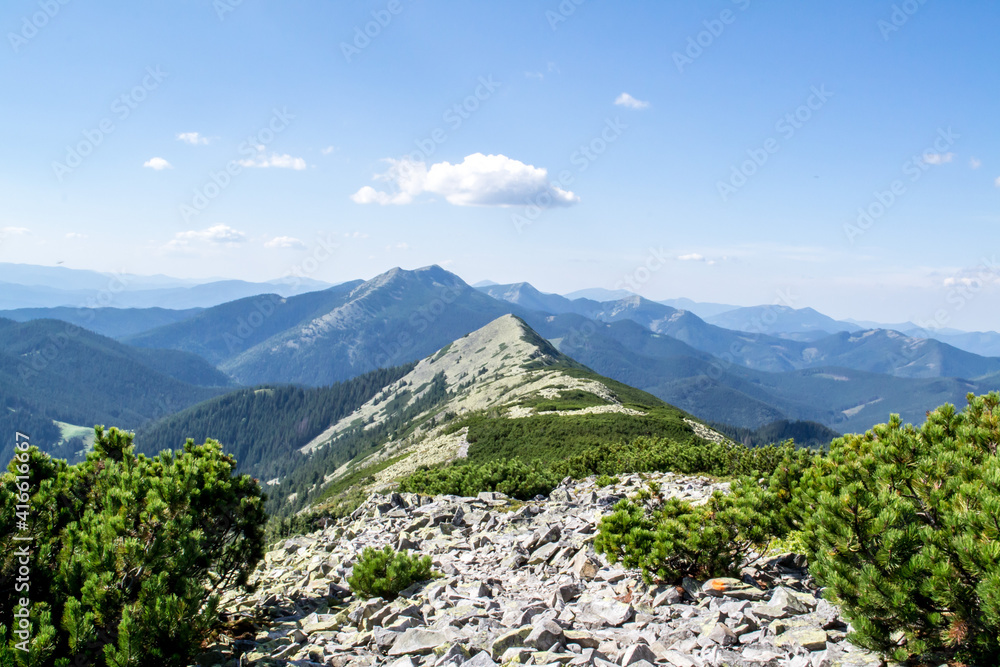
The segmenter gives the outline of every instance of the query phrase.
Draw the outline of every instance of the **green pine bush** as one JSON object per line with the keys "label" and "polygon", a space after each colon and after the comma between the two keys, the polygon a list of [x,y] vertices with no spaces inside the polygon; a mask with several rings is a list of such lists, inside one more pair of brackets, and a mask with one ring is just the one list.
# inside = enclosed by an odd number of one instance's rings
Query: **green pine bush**
{"label": "green pine bush", "polygon": [[613,485],[618,484],[620,481],[618,477],[604,474],[597,477],[596,481],[596,485],[601,488]]}
{"label": "green pine bush", "polygon": [[436,495],[457,495],[471,497],[481,492],[499,492],[517,499],[528,500],[537,495],[550,493],[562,479],[547,466],[539,462],[526,462],[516,459],[486,462],[482,464],[466,463],[443,467],[418,470],[402,480],[399,485],[399,491]]}
{"label": "green pine bush", "polygon": [[[0,591],[0,665],[29,665],[33,667],[186,665],[218,621],[217,604],[223,590],[248,587],[249,576],[264,554],[264,497],[257,481],[245,475],[235,475],[236,462],[212,439],[197,447],[190,439],[180,453],[164,452],[152,458],[134,454],[131,433],[97,427],[94,451],[83,462],[71,466],[32,448],[23,453],[28,461],[14,460],[0,480],[0,581],[13,581],[21,565],[15,551],[23,544],[14,538],[26,534],[32,537],[29,568],[30,590],[27,594],[5,585]],[[22,596],[30,599],[30,652],[18,651],[15,612]],[[18,516],[16,505],[23,501],[15,474],[27,471],[29,514]]]}
{"label": "green pine bush", "polygon": [[969,406],[960,414],[949,404],[932,411],[921,428],[903,425],[897,415],[862,435],[850,435],[833,442],[828,456],[806,475],[802,493],[813,572],[838,602],[854,627],[853,641],[903,660],[913,655],[951,657],[991,664],[1000,651],[1000,393],[977,397],[968,395]]}
{"label": "green pine bush", "polygon": [[415,557],[406,551],[398,552],[386,545],[381,551],[370,547],[365,549],[353,568],[348,583],[352,591],[364,597],[380,597],[387,600],[395,599],[400,592],[416,582],[431,578],[431,556]]}

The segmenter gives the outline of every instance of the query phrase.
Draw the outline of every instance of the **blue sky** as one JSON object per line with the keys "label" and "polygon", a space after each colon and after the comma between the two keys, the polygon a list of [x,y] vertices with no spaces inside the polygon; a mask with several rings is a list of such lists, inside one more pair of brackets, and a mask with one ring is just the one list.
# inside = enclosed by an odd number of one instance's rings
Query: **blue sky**
{"label": "blue sky", "polygon": [[193,277],[278,278],[294,270],[329,283],[438,262],[467,280],[528,281],[544,291],[628,287],[650,298],[686,297],[727,303],[811,306],[834,316],[996,330],[1000,293],[1000,152],[998,74],[1000,6],[987,0],[817,3],[718,0],[714,2],[425,2],[403,0],[364,2],[226,0],[87,3],[77,0],[8,0],[0,11],[0,79],[3,83],[0,166],[0,261]]}

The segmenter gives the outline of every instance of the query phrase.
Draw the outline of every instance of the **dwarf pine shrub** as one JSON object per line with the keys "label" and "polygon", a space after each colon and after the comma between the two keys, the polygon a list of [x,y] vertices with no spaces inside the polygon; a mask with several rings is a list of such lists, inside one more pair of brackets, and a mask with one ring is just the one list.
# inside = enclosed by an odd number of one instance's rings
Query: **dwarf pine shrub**
{"label": "dwarf pine shrub", "polygon": [[994,660],[1000,650],[1000,393],[977,397],[970,393],[967,408],[959,414],[950,404],[931,412],[921,428],[903,425],[897,415],[861,435],[850,435],[833,442],[829,455],[807,474],[803,488],[808,518],[806,535],[811,547],[811,569],[852,621],[855,642],[899,659],[940,654],[971,661]]}
{"label": "dwarf pine shrub", "polygon": [[[152,458],[134,454],[131,433],[97,427],[94,448],[85,461],[72,466],[32,448],[19,454],[0,478],[0,581],[11,582],[20,575],[31,587],[18,592],[13,585],[0,587],[0,665],[125,667],[155,665],[184,667],[218,621],[219,595],[231,588],[249,589],[249,577],[264,553],[264,497],[257,481],[248,476],[235,474],[236,462],[212,439],[199,446],[189,440],[180,453],[166,451]],[[30,642],[21,651],[21,597],[27,601]],[[32,536],[27,556],[22,551],[24,534]]]}
{"label": "dwarf pine shrub", "polygon": [[381,550],[366,548],[354,566],[348,581],[351,590],[364,597],[380,597],[387,600],[395,599],[400,592],[416,582],[431,578],[431,556],[416,557],[406,551],[398,552],[387,545]]}

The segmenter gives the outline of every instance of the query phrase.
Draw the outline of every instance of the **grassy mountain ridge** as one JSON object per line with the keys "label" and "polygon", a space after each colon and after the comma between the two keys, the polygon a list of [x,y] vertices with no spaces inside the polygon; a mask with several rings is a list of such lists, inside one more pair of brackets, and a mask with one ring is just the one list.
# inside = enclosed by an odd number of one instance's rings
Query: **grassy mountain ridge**
{"label": "grassy mountain ridge", "polygon": [[[417,363],[408,374],[378,392],[372,399],[315,437],[301,450],[317,461],[327,461],[322,479],[316,479],[317,468],[291,474],[274,493],[288,501],[285,511],[310,503],[328,509],[346,501],[341,494],[352,487],[355,498],[361,489],[393,482],[421,466],[434,465],[458,459],[532,452],[547,456],[562,455],[615,439],[647,435],[694,437],[694,418],[647,393],[603,377],[559,351],[520,318],[507,314],[452,342]],[[367,436],[370,432],[382,432],[381,441]],[[308,474],[310,486],[303,491],[302,480]],[[346,450],[358,453],[350,459],[341,454]]]}

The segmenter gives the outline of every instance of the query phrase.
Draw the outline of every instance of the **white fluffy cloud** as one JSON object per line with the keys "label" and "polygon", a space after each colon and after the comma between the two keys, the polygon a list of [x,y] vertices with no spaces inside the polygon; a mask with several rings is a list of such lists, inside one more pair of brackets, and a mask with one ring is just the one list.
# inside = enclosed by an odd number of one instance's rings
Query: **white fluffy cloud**
{"label": "white fluffy cloud", "polygon": [[238,162],[241,166],[251,168],[280,168],[298,170],[304,170],[308,167],[306,161],[302,158],[294,157],[287,154],[279,154],[275,153],[267,154],[264,146],[260,145],[256,147],[257,149],[257,155],[253,158],[243,159]]}
{"label": "white fluffy cloud", "polygon": [[306,247],[305,243],[296,238],[287,236],[279,236],[265,243],[265,247],[272,248],[285,248],[302,249]]}
{"label": "white fluffy cloud", "polygon": [[160,157],[155,157],[144,162],[143,167],[150,168],[156,170],[173,169],[172,165],[166,160]]}
{"label": "white fluffy cloud", "polygon": [[926,164],[935,165],[939,165],[952,162],[955,154],[950,152],[945,154],[937,153],[926,153],[923,155],[923,159]]}
{"label": "white fluffy cloud", "polygon": [[432,164],[429,168],[425,163],[406,160],[387,159],[390,169],[374,178],[389,184],[389,191],[380,191],[371,186],[365,186],[352,195],[352,200],[361,204],[409,204],[418,195],[425,192],[442,196],[451,204],[461,206],[509,206],[533,204],[543,208],[574,205],[580,198],[573,193],[560,188],[549,181],[546,169],[531,166],[503,155],[487,155],[476,153],[466,157],[458,164],[443,162]]}
{"label": "white fluffy cloud", "polygon": [[196,245],[210,245],[235,246],[245,242],[247,238],[245,234],[224,224],[220,224],[201,230],[192,230],[177,233],[171,241],[166,244],[165,249],[175,251],[190,251]]}
{"label": "white fluffy cloud", "polygon": [[614,104],[636,110],[642,110],[650,107],[650,103],[647,101],[643,101],[639,100],[627,93],[623,92],[615,99]]}
{"label": "white fluffy cloud", "polygon": [[177,133],[177,140],[182,141],[191,145],[206,145],[210,142],[209,138],[201,136],[198,132]]}

